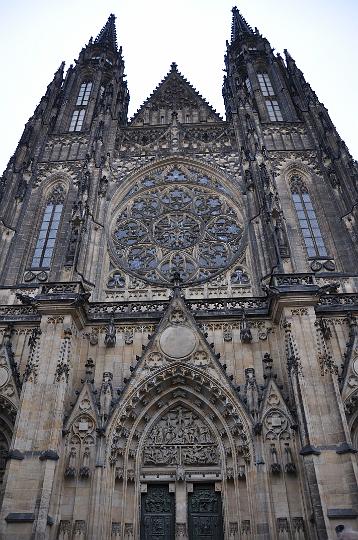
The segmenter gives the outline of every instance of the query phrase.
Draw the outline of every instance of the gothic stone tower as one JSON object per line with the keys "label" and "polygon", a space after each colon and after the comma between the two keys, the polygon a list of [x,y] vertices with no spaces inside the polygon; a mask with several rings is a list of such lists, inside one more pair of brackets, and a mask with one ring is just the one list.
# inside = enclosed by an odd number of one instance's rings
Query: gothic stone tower
{"label": "gothic stone tower", "polygon": [[95,40],[90,40],[64,78],[62,64],[28,123],[1,181],[0,403],[1,493],[0,535],[8,540],[213,539],[334,539],[336,525],[356,526],[357,508],[358,379],[357,180],[357,167],[324,108],[290,55],[275,55],[268,41],[234,9],[231,40],[227,45],[223,91],[227,120],[221,118],[172,63],[170,71],[130,121],[126,118],[129,99],[121,51],[117,46],[113,14]]}

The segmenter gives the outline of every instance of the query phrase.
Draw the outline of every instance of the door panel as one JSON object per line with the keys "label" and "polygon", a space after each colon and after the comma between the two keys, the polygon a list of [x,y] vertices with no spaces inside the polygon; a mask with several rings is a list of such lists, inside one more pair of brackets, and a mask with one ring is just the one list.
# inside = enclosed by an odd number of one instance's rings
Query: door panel
{"label": "door panel", "polygon": [[189,540],[223,540],[223,526],[222,519],[221,498],[220,493],[216,492],[213,484],[194,484],[194,489],[193,493],[189,494],[188,507]]}
{"label": "door panel", "polygon": [[168,484],[152,485],[149,483],[147,493],[142,494],[141,505],[141,512],[142,516],[141,523],[141,540],[174,540],[175,506],[174,494],[169,492],[169,488]]}

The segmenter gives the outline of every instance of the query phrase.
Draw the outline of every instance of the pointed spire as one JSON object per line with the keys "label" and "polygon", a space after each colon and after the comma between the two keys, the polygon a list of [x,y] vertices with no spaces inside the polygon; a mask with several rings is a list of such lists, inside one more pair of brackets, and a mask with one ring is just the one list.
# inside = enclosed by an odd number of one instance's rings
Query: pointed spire
{"label": "pointed spire", "polygon": [[295,61],[287,49],[284,49],[284,53],[285,57],[287,63],[291,62],[290,61],[295,63]]}
{"label": "pointed spire", "polygon": [[244,34],[252,34],[253,36],[254,32],[250,25],[246,22],[245,18],[241,15],[237,7],[233,7],[232,11],[233,15],[232,22],[231,37],[231,41],[233,42]]}
{"label": "pointed spire", "polygon": [[115,22],[115,18],[114,14],[110,14],[110,15],[106,23],[102,29],[99,33],[94,42],[95,43],[111,49],[116,53],[118,48],[117,45],[117,40]]}

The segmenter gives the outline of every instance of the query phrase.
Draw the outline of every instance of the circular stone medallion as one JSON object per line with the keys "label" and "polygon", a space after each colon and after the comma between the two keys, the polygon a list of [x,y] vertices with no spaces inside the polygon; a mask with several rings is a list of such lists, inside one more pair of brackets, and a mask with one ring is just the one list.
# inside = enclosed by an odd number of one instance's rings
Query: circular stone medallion
{"label": "circular stone medallion", "polygon": [[186,357],[192,353],[196,345],[196,339],[193,331],[185,326],[178,325],[174,326],[170,326],[165,329],[160,338],[160,346],[164,354],[172,358],[178,359]]}
{"label": "circular stone medallion", "polygon": [[7,383],[9,376],[7,369],[4,367],[0,367],[0,387],[4,386]]}
{"label": "circular stone medallion", "polygon": [[353,362],[353,370],[356,375],[358,375],[358,357],[356,357]]}

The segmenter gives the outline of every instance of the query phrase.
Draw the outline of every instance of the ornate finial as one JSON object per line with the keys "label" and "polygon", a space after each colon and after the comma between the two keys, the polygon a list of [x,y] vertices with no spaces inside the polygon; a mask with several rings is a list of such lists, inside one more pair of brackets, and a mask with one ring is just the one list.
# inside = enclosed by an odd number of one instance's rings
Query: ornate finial
{"label": "ornate finial", "polygon": [[172,62],[170,67],[172,72],[176,72],[178,71],[177,67],[177,63],[176,62]]}

